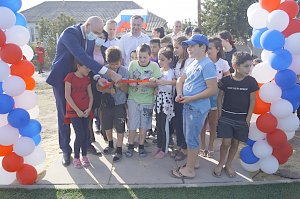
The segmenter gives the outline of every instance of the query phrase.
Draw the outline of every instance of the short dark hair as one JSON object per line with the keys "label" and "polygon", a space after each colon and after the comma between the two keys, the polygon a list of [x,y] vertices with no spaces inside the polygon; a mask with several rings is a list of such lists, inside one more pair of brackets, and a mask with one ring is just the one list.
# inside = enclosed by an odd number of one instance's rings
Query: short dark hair
{"label": "short dark hair", "polygon": [[196,33],[201,34],[201,29],[199,27],[195,27],[194,29],[193,27],[192,33],[195,34]]}
{"label": "short dark hair", "polygon": [[184,31],[186,35],[188,35],[192,33],[193,29],[193,27],[189,26],[187,27],[186,27]]}
{"label": "short dark hair", "polygon": [[229,40],[227,41],[231,44],[233,48],[237,48],[235,46],[235,41],[234,41],[232,36],[230,32],[226,30],[224,30],[219,33],[219,37],[225,40]]}
{"label": "short dark hair", "polygon": [[165,36],[165,32],[163,27],[158,27],[160,28],[155,28],[154,31],[158,32],[160,35],[159,39],[160,37],[160,39],[164,37]]}
{"label": "short dark hair", "polygon": [[149,45],[145,43],[142,44],[137,47],[137,52],[147,52],[150,56],[151,54],[151,49]]}
{"label": "short dark hair", "polygon": [[161,48],[158,53],[158,54],[162,54],[163,55],[168,59],[172,59],[173,61],[173,50],[168,47],[163,47],[165,48]]}
{"label": "short dark hair", "polygon": [[249,53],[245,52],[238,51],[234,53],[232,57],[232,64],[235,64],[239,66],[247,61],[252,61],[252,57]]}
{"label": "short dark hair", "polygon": [[82,64],[79,60],[75,59],[74,58],[74,62],[73,71],[76,72],[77,70],[77,66],[80,65],[78,66],[82,66],[85,64]]}
{"label": "short dark hair", "polygon": [[108,40],[108,31],[107,33],[104,29],[102,32],[105,38],[105,40],[104,38],[105,42]]}
{"label": "short dark hair", "polygon": [[172,38],[168,36],[166,36],[160,39],[160,43],[168,43],[172,44]]}
{"label": "short dark hair", "polygon": [[121,51],[118,47],[114,46],[111,46],[113,47],[109,47],[106,51],[105,53],[107,62],[109,63],[113,63],[117,62],[122,61],[122,55]]}
{"label": "short dark hair", "polygon": [[131,18],[131,20],[136,19],[141,19],[143,23],[144,21],[144,20],[142,16],[138,15],[133,15]]}
{"label": "short dark hair", "polygon": [[222,40],[220,38],[216,37],[212,38],[210,38],[209,41],[209,43],[213,43],[216,49],[218,50],[217,57],[219,59],[224,57],[224,52],[222,44]]}
{"label": "short dark hair", "polygon": [[160,39],[151,39],[150,41],[150,45],[151,44],[157,43],[160,47]]}

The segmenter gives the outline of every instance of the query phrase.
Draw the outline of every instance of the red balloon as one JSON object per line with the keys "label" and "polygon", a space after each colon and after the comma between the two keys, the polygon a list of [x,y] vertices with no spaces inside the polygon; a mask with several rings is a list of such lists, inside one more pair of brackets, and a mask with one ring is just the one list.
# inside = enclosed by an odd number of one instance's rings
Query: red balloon
{"label": "red balloon", "polygon": [[34,65],[29,61],[25,60],[21,60],[21,61],[15,64],[11,65],[10,70],[11,68],[11,75],[13,75],[21,77],[31,77],[34,73]]}
{"label": "red balloon", "polygon": [[22,168],[16,173],[16,177],[19,183],[23,185],[31,185],[35,183],[37,179],[37,173],[36,169],[32,166],[27,164],[24,164]]}
{"label": "red balloon", "polygon": [[283,145],[287,143],[287,137],[285,133],[281,130],[280,129],[276,129],[270,133],[268,133],[266,137],[267,141],[273,148],[274,150],[274,148],[278,148]]}
{"label": "red balloon", "polygon": [[256,124],[258,129],[263,132],[266,133],[270,133],[276,129],[278,123],[276,117],[275,118],[272,114],[267,113],[260,115],[257,119]]}
{"label": "red balloon", "polygon": [[23,157],[19,156],[13,152],[9,154],[4,157],[2,161],[2,165],[5,170],[9,172],[15,172],[21,169],[24,164],[24,160]]}
{"label": "red balloon", "polygon": [[290,143],[286,142],[285,144],[278,148],[274,148],[273,151],[272,155],[279,161],[279,164],[283,164],[287,162],[289,157],[293,154],[293,149]]}
{"label": "red balloon", "polygon": [[5,44],[5,45],[1,47],[0,56],[1,59],[5,62],[9,64],[14,64],[18,62],[22,59],[22,52],[21,48],[18,45],[10,43],[9,44]]}
{"label": "red balloon", "polygon": [[270,109],[271,104],[269,103],[267,103],[260,99],[262,98],[259,97],[259,93],[257,90],[256,95],[256,100],[253,113],[258,114],[262,114],[267,113],[271,110]]}
{"label": "red balloon", "polygon": [[274,10],[278,9],[278,8],[280,5],[281,0],[259,0],[259,2],[262,8],[270,12],[272,12]]}
{"label": "red balloon", "polygon": [[34,89],[36,84],[34,79],[31,77],[22,77],[26,85],[26,90],[33,90]]}
{"label": "red balloon", "polygon": [[2,156],[6,156],[7,155],[13,151],[13,145],[8,146],[4,146],[0,145],[0,158]]}
{"label": "red balloon", "polygon": [[278,9],[281,10],[285,11],[289,16],[292,19],[296,17],[299,11],[299,4],[298,6],[297,2],[293,1],[285,1],[281,3]]}
{"label": "red balloon", "polygon": [[1,47],[5,44],[6,40],[6,36],[4,32],[0,29],[0,47]]}
{"label": "red balloon", "polygon": [[296,18],[295,19],[291,19],[287,28],[282,32],[286,38],[295,33],[300,32],[300,19]]}

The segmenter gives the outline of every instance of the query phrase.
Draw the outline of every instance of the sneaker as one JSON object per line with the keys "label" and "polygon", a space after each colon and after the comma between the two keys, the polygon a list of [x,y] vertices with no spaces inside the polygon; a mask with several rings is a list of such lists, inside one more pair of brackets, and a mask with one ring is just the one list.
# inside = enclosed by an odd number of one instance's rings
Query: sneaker
{"label": "sneaker", "polygon": [[147,151],[146,153],[145,149],[139,149],[138,153],[139,151],[139,156],[142,157],[146,157],[147,155]]}
{"label": "sneaker", "polygon": [[87,167],[91,165],[90,164],[89,160],[87,156],[83,156],[82,159],[82,163],[83,167]]}
{"label": "sneaker", "polygon": [[129,149],[125,152],[125,156],[128,158],[129,158],[133,156],[134,149]]}
{"label": "sneaker", "polygon": [[122,157],[122,154],[116,153],[115,153],[113,158],[113,162],[117,162],[121,161]]}
{"label": "sneaker", "polygon": [[159,152],[155,155],[156,160],[157,159],[161,159],[164,158],[164,157],[166,153],[162,151],[161,151]]}
{"label": "sneaker", "polygon": [[108,146],[103,150],[103,152],[105,155],[109,155],[113,153],[114,152],[114,148],[112,148]]}
{"label": "sneaker", "polygon": [[73,164],[74,168],[79,169],[83,168],[83,166],[80,160],[81,159],[74,158],[73,160]]}

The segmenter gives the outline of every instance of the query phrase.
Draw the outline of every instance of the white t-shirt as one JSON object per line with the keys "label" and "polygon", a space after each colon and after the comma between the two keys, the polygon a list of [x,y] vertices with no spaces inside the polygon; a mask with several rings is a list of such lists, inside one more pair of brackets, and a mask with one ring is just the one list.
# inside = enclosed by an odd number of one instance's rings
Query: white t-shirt
{"label": "white t-shirt", "polygon": [[224,73],[228,71],[229,71],[230,67],[227,61],[221,58],[216,62],[214,63],[216,66],[217,76],[217,80],[218,82],[221,78],[222,79]]}
{"label": "white t-shirt", "polygon": [[109,40],[109,39],[102,45],[108,48],[112,46],[116,46],[119,47],[120,46],[119,42],[121,41],[117,38],[113,38],[115,39]]}
{"label": "white t-shirt", "polygon": [[195,60],[192,58],[188,58],[185,62],[184,67],[181,69],[180,70],[181,64],[182,63],[177,62],[176,66],[175,67],[175,78],[178,79],[182,74],[183,73],[184,73],[188,65],[190,65],[190,63],[191,63]]}
{"label": "white t-shirt", "polygon": [[[169,71],[165,71],[161,68],[160,70],[162,75],[160,79],[160,80],[164,80],[173,81],[171,80],[175,79],[175,77],[174,70],[172,69],[167,70]],[[173,93],[173,86],[171,85],[159,85],[158,88],[158,92],[163,91],[161,92]]]}

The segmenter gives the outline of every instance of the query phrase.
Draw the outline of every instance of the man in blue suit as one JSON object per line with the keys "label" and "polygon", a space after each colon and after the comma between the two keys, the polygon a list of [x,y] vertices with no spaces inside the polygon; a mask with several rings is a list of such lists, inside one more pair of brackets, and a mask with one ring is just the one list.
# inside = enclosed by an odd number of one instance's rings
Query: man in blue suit
{"label": "man in blue suit", "polygon": [[[109,69],[101,65],[93,59],[93,53],[95,45],[95,41],[102,33],[104,24],[101,18],[96,16],[92,16],[85,23],[76,25],[66,28],[60,36],[57,46],[55,57],[52,64],[51,71],[46,81],[49,84],[53,87],[53,91],[56,101],[56,105],[58,116],[58,124],[59,142],[60,148],[63,152],[62,164],[67,167],[70,163],[72,149],[69,144],[70,140],[70,125],[63,124],[66,111],[66,105],[64,85],[64,79],[68,73],[74,71],[74,63],[75,59],[89,68],[96,74],[107,74],[113,81],[117,82],[121,80],[121,76]],[[97,80],[100,85],[107,83],[106,79],[100,78]]]}

